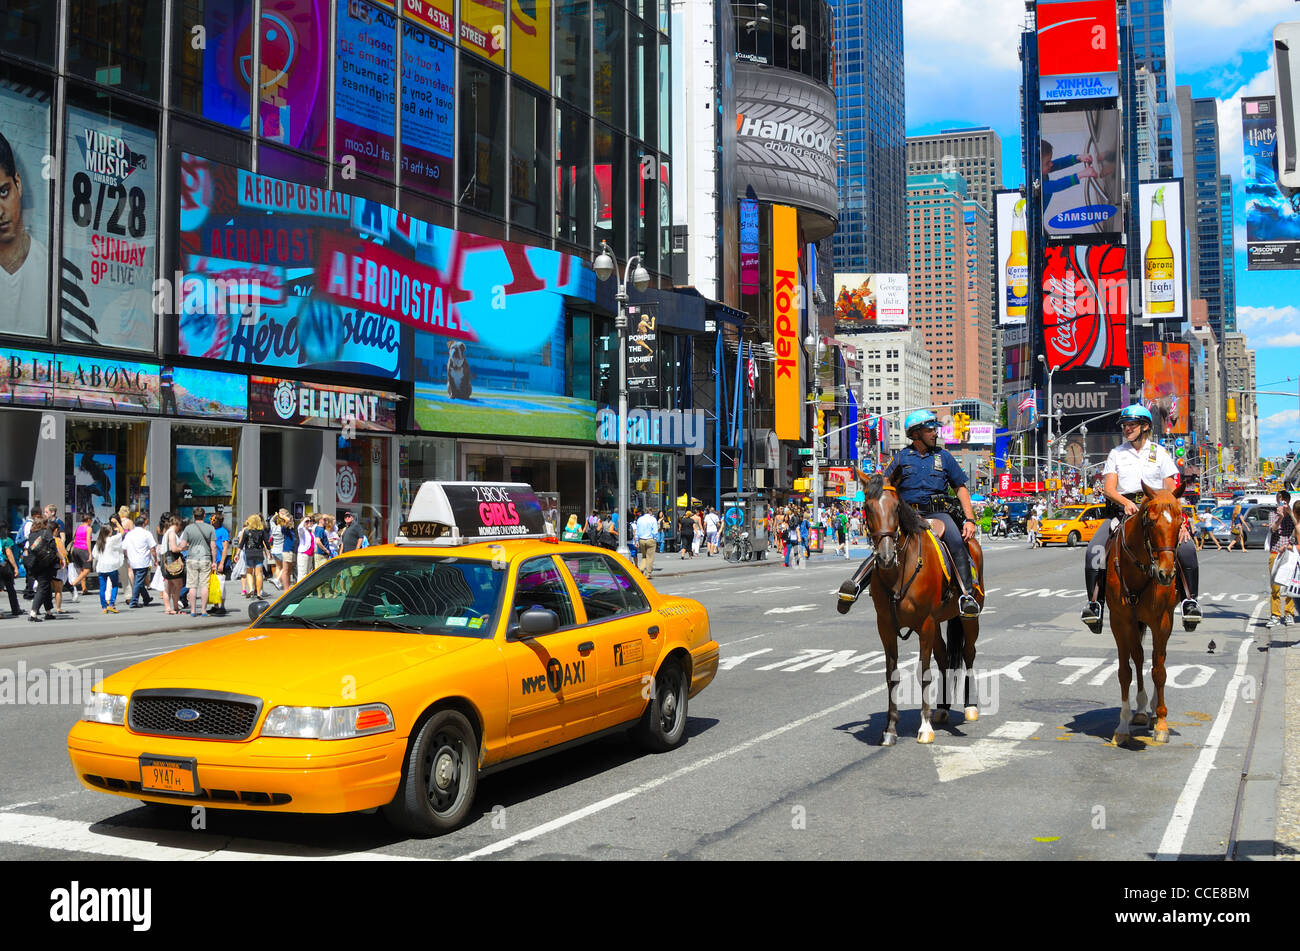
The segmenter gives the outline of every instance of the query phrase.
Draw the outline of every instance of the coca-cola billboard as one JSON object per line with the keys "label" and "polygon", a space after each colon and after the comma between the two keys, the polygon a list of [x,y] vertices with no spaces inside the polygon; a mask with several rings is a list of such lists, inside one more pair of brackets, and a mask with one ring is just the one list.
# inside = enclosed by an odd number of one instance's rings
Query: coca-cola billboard
{"label": "coca-cola billboard", "polygon": [[1128,289],[1124,247],[1106,244],[1102,245],[1059,245],[1046,247],[1042,287],[1045,348],[1049,366],[1059,369],[1129,367],[1126,338],[1128,307]]}

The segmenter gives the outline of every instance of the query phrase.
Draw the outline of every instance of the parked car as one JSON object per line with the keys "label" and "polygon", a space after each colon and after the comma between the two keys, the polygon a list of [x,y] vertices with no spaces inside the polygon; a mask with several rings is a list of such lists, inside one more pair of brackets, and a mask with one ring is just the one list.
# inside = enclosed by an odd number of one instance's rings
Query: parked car
{"label": "parked car", "polygon": [[[1246,527],[1245,547],[1249,548],[1265,548],[1268,525],[1274,506],[1242,504],[1241,508]],[[1214,520],[1212,530],[1214,537],[1224,544],[1229,544],[1234,537],[1231,533],[1232,514],[1234,505],[1218,505],[1212,512]]]}

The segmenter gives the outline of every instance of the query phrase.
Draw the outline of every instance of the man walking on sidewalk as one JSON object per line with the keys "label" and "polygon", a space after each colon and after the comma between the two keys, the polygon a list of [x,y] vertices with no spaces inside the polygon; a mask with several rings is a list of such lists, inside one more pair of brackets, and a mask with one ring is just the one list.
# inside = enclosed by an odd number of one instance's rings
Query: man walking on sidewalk
{"label": "man walking on sidewalk", "polygon": [[648,580],[652,575],[657,546],[658,518],[647,510],[633,524],[638,554],[637,565],[644,577]]}
{"label": "man walking on sidewalk", "polygon": [[147,513],[141,512],[139,520],[126,536],[123,543],[123,549],[132,572],[133,585],[128,607],[133,608],[142,606],[140,600],[143,596],[143,607],[154,603],[148,587],[150,569],[155,565],[157,542],[151,532],[145,527],[148,523]]}
{"label": "man walking on sidewalk", "polygon": [[1289,492],[1283,490],[1276,493],[1277,508],[1269,523],[1267,540],[1270,587],[1270,619],[1265,626],[1272,628],[1280,622],[1287,625],[1295,619],[1295,605],[1290,597],[1282,598],[1280,585],[1271,582],[1276,559],[1290,548],[1295,529],[1295,522],[1291,514]]}

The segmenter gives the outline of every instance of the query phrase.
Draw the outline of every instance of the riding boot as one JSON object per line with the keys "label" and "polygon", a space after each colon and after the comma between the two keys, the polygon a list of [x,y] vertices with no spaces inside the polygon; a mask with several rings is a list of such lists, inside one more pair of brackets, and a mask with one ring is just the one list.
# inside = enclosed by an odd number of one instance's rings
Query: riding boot
{"label": "riding boot", "polygon": [[836,607],[838,612],[842,614],[847,614],[851,607],[855,603],[864,587],[868,584],[874,564],[875,552],[866,557],[852,577],[841,584]]}
{"label": "riding boot", "polygon": [[1095,537],[1085,552],[1085,582],[1086,594],[1089,600],[1081,615],[1081,619],[1093,634],[1101,634],[1104,609],[1101,586],[1105,568],[1105,544],[1109,536],[1108,524],[1100,530]]}
{"label": "riding boot", "polygon": [[1193,543],[1181,542],[1177,547],[1176,556],[1184,599],[1181,607],[1184,631],[1193,631],[1203,618],[1197,598],[1199,591],[1199,568]]}
{"label": "riding boot", "polygon": [[962,594],[959,598],[959,612],[962,617],[977,617],[980,612],[979,605],[971,593],[977,583],[973,573],[973,568],[968,549],[959,532],[953,538],[949,538],[951,530],[945,532],[942,541],[953,559],[956,579]]}

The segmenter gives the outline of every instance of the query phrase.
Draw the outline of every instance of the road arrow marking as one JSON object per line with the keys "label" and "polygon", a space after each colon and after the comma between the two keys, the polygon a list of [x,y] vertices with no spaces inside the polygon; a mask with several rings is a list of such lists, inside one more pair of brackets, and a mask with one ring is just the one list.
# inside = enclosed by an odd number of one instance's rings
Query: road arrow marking
{"label": "road arrow marking", "polygon": [[1040,722],[1010,721],[991,732],[987,738],[977,740],[967,747],[933,746],[939,782],[947,782],[967,777],[984,771],[1001,767],[1016,759],[1042,755],[1047,751],[1039,750],[1025,750],[1016,748],[1022,741],[1035,734],[1042,725]]}
{"label": "road arrow marking", "polygon": [[781,608],[781,607],[770,609],[764,613],[768,615],[777,614],[786,614],[817,610],[817,604],[804,604],[802,605],[797,605]]}

